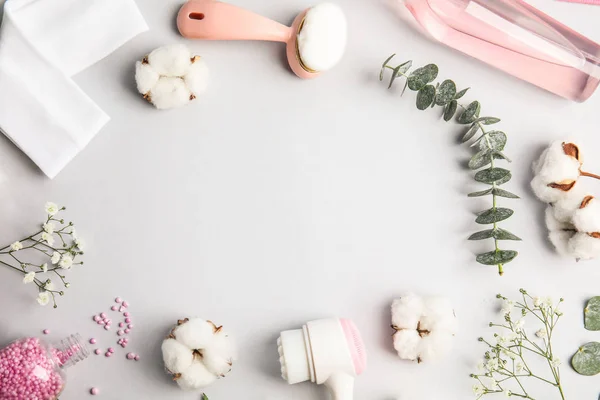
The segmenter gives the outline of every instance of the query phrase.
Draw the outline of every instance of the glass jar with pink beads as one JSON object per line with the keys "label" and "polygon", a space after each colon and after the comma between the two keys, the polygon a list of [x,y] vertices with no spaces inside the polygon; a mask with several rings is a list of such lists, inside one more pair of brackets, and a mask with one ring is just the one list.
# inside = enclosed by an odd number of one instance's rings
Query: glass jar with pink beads
{"label": "glass jar with pink beads", "polygon": [[0,400],[21,400],[26,399],[49,400],[57,399],[63,390],[66,382],[65,369],[87,358],[89,351],[79,334],[75,334],[66,338],[55,345],[50,345],[38,338],[24,338],[17,340],[0,350]]}

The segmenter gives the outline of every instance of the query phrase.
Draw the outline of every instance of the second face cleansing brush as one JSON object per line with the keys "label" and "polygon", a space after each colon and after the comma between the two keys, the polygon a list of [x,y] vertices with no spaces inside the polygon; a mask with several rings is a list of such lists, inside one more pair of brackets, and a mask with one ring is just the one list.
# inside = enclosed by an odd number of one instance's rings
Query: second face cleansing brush
{"label": "second face cleansing brush", "polygon": [[300,13],[290,27],[232,5],[212,0],[190,0],[180,9],[177,19],[178,30],[186,38],[213,40],[255,40],[274,41],[286,43],[287,58],[292,71],[301,78],[306,79],[313,78],[336,65],[342,57],[346,46],[346,19],[340,7],[332,3],[322,3]]}
{"label": "second face cleansing brush", "polygon": [[334,318],[318,320],[309,322],[300,329],[282,332],[277,342],[280,359],[282,376],[289,384],[293,384],[307,381],[325,385],[330,391],[332,400],[353,400],[353,393],[354,379],[363,372],[366,366],[366,350],[358,329],[351,320]]}

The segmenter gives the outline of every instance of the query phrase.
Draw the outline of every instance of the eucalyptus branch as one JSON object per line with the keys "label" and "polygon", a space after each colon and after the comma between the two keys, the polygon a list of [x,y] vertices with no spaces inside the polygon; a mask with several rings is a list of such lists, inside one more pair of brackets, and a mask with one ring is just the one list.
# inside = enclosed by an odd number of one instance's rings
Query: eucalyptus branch
{"label": "eucalyptus branch", "polygon": [[[469,126],[462,139],[463,144],[472,140],[471,146],[477,150],[468,163],[470,170],[479,170],[474,177],[475,181],[489,185],[486,190],[470,193],[469,197],[492,196],[492,207],[479,213],[475,223],[492,226],[492,228],[472,234],[468,240],[494,239],[494,250],[477,255],[476,260],[483,265],[496,265],[501,276],[504,272],[504,265],[512,260],[518,255],[517,251],[500,249],[500,241],[507,240],[520,241],[519,237],[499,227],[498,223],[512,216],[513,210],[497,206],[498,197],[518,199],[516,195],[499,187],[512,178],[511,171],[495,166],[496,160],[511,161],[503,152],[508,138],[504,132],[496,130],[487,130],[486,126],[498,123],[501,119],[494,117],[480,117],[481,104],[476,100],[465,106],[458,102],[470,88],[457,91],[456,83],[448,79],[433,85],[438,75],[438,68],[434,63],[418,68],[407,74],[413,65],[411,60],[394,67],[388,64],[395,55],[391,55],[383,64],[380,73],[380,80],[383,80],[386,69],[393,71],[387,88],[391,88],[397,78],[405,78],[403,93],[406,88],[417,92],[416,106],[420,111],[437,106],[442,107],[444,121],[450,121],[456,115],[456,123]],[[457,113],[459,106],[461,110]]]}
{"label": "eucalyptus branch", "polygon": [[[28,284],[33,283],[37,289],[38,293],[37,301],[41,305],[45,305],[52,301],[54,308],[57,308],[56,297],[64,295],[64,290],[56,290],[54,282],[47,274],[58,277],[64,288],[69,288],[70,284],[63,273],[76,265],[82,265],[84,261],[77,261],[83,253],[84,241],[78,237],[72,222],[67,223],[62,219],[54,217],[64,211],[65,207],[60,208],[55,204],[50,202],[45,205],[47,217],[42,224],[42,229],[11,244],[0,248],[0,265],[23,275],[23,283]],[[57,235],[62,243],[62,247],[55,247],[54,243]],[[48,269],[48,265],[55,266]],[[38,277],[46,275],[43,279]]]}
{"label": "eucalyptus branch", "polygon": [[[555,387],[562,400],[566,400],[560,377],[560,360],[553,354],[552,339],[555,327],[562,315],[559,309],[562,299],[556,304],[549,298],[532,297],[526,290],[520,289],[521,301],[512,301],[499,294],[497,298],[503,300],[502,312],[504,317],[504,323],[489,323],[490,328],[500,328],[500,333],[494,333],[495,345],[482,337],[478,339],[489,348],[484,355],[484,359],[478,366],[479,372],[470,376],[477,381],[473,386],[473,391],[478,399],[490,394],[503,394],[507,396],[533,400],[542,398],[534,397],[527,385],[528,380],[532,379]],[[548,366],[548,370],[545,377],[533,372],[528,363],[528,356],[543,358]],[[527,317],[533,317],[537,323],[543,324],[535,333],[536,339],[532,339],[528,336],[524,326]]]}

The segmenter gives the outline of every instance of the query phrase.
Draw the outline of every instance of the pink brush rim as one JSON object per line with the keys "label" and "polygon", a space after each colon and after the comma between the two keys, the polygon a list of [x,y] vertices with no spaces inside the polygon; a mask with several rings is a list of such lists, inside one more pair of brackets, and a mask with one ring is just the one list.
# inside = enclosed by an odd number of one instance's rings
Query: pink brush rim
{"label": "pink brush rim", "polygon": [[356,374],[359,375],[363,373],[366,367],[367,355],[365,346],[359,331],[355,324],[350,319],[339,319],[344,333],[353,362]]}

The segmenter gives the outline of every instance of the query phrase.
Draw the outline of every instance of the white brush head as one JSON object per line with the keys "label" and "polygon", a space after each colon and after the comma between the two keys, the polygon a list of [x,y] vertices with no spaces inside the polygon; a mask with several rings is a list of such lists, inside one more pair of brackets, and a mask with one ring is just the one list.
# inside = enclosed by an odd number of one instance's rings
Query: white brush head
{"label": "white brush head", "polygon": [[331,3],[321,3],[308,10],[297,36],[297,42],[299,55],[302,63],[305,67],[313,71],[325,71],[330,69],[338,63],[344,54],[347,38],[347,24],[345,16],[342,10],[338,5]]}

